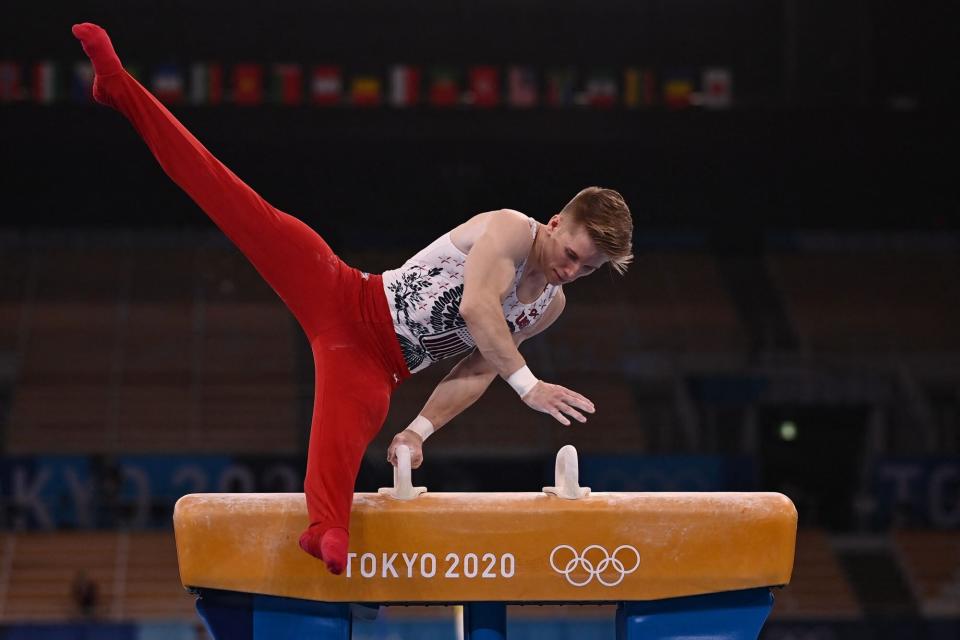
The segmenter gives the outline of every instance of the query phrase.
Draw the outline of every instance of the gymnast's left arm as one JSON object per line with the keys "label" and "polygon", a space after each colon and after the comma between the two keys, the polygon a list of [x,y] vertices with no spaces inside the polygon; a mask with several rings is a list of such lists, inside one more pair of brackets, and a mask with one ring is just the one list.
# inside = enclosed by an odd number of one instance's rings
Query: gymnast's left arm
{"label": "gymnast's left arm", "polygon": [[[395,450],[398,445],[406,445],[410,448],[412,468],[418,468],[422,462],[422,448],[424,440],[476,401],[485,391],[498,373],[483,356],[478,349],[474,349],[470,354],[458,362],[436,387],[418,416],[411,423],[407,428],[396,435],[388,449],[387,458],[392,465],[397,465]],[[513,338],[518,342],[516,333]]]}
{"label": "gymnast's left arm", "polygon": [[[387,458],[392,465],[396,465],[395,449],[399,445],[407,445],[411,451],[411,468],[418,468],[423,461],[422,448],[424,440],[474,403],[482,395],[497,376],[497,371],[483,356],[479,349],[474,349],[470,354],[455,365],[434,390],[420,413],[405,430],[396,435],[388,449]],[[563,310],[565,303],[564,293],[560,290],[539,321],[525,329],[513,334],[514,343],[518,346],[525,340],[543,331],[553,323]]]}

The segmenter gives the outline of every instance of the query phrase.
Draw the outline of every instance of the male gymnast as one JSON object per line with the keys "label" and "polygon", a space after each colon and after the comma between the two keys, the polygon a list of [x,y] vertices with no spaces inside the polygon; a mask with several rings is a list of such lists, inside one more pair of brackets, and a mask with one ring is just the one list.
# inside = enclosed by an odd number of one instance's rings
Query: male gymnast
{"label": "male gymnast", "polygon": [[304,486],[310,523],[299,539],[300,548],[323,561],[334,575],[345,569],[349,538],[349,519],[355,481],[364,452],[385,421],[391,393],[403,379],[438,360],[467,354],[436,387],[420,414],[391,443],[387,458],[396,465],[395,449],[400,443],[411,447],[413,467],[421,464],[423,440],[473,403],[498,375],[509,383],[528,407],[551,415],[565,426],[595,411],[592,401],[572,390],[536,379],[516,347],[551,325],[564,310],[563,286],[608,264],[622,274],[631,260],[632,219],[627,205],[616,191],[594,187],[584,189],[545,225],[507,208],[478,214],[436,240],[397,269],[379,275],[360,272],[341,261],[318,234],[297,219],[272,207],[205,149],[161,103],[125,71],[104,29],[86,22],[72,28],[94,68],[93,98],[121,112],[134,126],[169,177],[187,193],[251,262],[293,313],[309,340],[315,363],[315,394]]}

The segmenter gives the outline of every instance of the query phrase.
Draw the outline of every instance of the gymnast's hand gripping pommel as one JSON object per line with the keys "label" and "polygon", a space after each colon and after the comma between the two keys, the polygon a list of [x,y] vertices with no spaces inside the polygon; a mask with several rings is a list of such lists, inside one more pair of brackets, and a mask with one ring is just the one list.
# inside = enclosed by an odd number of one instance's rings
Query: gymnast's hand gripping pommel
{"label": "gymnast's hand gripping pommel", "polygon": [[415,487],[412,485],[410,451],[406,445],[400,445],[396,447],[396,458],[397,462],[393,469],[394,481],[394,487],[379,488],[378,494],[401,500],[411,500],[427,491],[426,487]]}

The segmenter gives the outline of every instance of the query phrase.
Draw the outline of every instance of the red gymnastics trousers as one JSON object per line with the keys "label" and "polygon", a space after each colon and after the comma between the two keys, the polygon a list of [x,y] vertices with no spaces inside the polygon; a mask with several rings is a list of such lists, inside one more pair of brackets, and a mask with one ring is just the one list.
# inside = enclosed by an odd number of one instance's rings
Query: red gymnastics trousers
{"label": "red gymnastics trousers", "polygon": [[129,119],[169,177],[186,192],[242,252],[290,309],[307,335],[315,362],[315,394],[304,486],[310,523],[300,540],[303,549],[324,560],[330,570],[339,573],[346,559],[349,521],[355,481],[364,452],[386,419],[391,392],[409,373],[396,338],[380,275],[367,275],[345,264],[316,232],[297,219],[274,208],[216,159],[162,104],[120,66],[105,31],[89,23],[74,28],[96,70],[95,99],[113,107]]}

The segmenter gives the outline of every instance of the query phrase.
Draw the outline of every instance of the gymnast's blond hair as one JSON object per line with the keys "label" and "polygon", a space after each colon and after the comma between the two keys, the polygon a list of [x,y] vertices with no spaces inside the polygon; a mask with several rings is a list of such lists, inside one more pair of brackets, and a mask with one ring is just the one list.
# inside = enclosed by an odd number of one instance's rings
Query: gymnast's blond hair
{"label": "gymnast's blond hair", "polygon": [[621,274],[625,273],[633,258],[632,249],[632,240],[633,226],[631,213],[621,194],[611,189],[593,186],[581,190],[563,209],[560,215],[583,226],[598,250],[608,257],[612,269]]}

